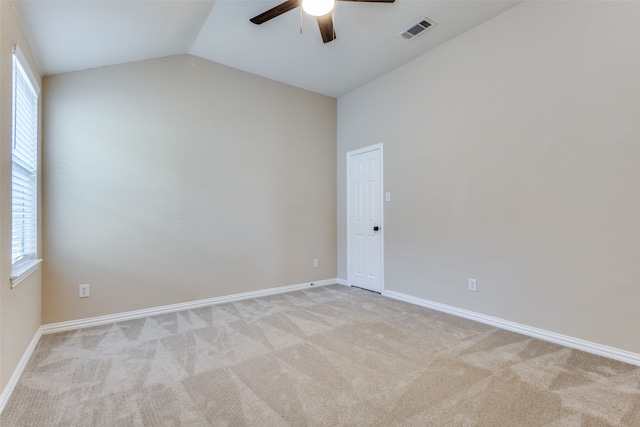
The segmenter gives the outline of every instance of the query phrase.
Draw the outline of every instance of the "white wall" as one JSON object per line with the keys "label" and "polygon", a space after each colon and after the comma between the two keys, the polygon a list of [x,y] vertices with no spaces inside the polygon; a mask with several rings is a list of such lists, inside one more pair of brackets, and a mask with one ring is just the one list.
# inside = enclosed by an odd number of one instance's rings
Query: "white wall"
{"label": "white wall", "polygon": [[[640,2],[526,2],[338,100],[338,277],[346,278],[345,152],[383,141],[385,157],[385,191],[392,192],[392,202],[385,204],[385,288],[640,354],[640,25]],[[477,278],[478,293],[466,291],[468,277]]]}
{"label": "white wall", "polygon": [[[43,323],[50,323],[332,278],[336,278],[336,100],[187,55],[177,56],[44,78],[44,183],[45,259],[43,293]],[[91,284],[91,297],[78,299],[78,284]],[[315,258],[320,259],[320,268],[312,268]]]}

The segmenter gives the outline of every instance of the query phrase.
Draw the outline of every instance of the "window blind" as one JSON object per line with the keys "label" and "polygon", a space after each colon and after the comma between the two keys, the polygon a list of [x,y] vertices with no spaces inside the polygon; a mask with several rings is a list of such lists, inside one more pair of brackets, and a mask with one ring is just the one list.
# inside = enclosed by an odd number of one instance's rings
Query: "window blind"
{"label": "window blind", "polygon": [[37,211],[38,153],[38,91],[32,81],[31,73],[20,51],[16,49],[13,56],[13,103],[12,107],[13,115],[12,138],[12,266],[26,259],[34,259],[37,252]]}

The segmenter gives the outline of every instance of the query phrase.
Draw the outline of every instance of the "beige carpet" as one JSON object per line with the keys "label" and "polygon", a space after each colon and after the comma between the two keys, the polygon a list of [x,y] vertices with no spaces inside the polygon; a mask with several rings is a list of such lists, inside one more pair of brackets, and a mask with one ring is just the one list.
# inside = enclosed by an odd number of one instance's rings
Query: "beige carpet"
{"label": "beige carpet", "polygon": [[370,292],[336,285],[151,317],[51,335],[44,335],[0,419],[1,427],[18,426],[375,426],[640,426],[640,368],[386,298]]}

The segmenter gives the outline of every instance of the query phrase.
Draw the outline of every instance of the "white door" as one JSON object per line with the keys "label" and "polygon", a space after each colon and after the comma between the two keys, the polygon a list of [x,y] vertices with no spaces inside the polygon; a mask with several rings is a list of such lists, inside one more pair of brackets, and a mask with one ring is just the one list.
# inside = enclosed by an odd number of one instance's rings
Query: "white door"
{"label": "white door", "polygon": [[347,153],[347,192],[348,202],[347,213],[348,275],[347,280],[349,285],[361,287],[376,292],[383,292],[383,241],[382,218],[383,214],[382,205],[382,144]]}

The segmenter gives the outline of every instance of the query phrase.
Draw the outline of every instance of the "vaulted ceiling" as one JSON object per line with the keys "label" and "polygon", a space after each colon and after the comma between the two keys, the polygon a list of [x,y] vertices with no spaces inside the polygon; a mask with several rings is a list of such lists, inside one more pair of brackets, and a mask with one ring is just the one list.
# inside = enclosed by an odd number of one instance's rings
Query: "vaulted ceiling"
{"label": "vaulted ceiling", "polygon": [[[187,53],[312,91],[334,97],[338,97],[424,53],[516,5],[519,1],[449,0],[445,1],[397,0],[393,3],[338,2],[335,9],[336,42],[323,44],[315,18],[302,13],[297,8],[261,25],[252,24],[249,19],[279,4],[282,0],[31,0],[14,0],[14,5],[42,73],[49,75]],[[397,35],[425,16],[437,24],[423,35],[408,41]]]}

